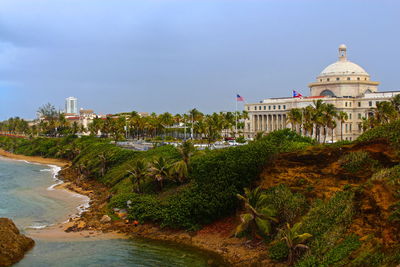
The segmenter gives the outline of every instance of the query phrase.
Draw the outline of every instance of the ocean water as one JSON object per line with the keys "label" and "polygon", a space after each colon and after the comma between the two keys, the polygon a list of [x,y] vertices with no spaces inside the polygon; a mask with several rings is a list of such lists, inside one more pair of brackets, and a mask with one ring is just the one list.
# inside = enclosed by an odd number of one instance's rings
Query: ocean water
{"label": "ocean water", "polygon": [[[36,239],[36,245],[31,251],[27,253],[24,259],[15,265],[19,267],[32,266],[57,266],[61,267],[96,266],[207,266],[207,262],[212,257],[201,252],[165,243],[141,240],[123,239],[98,240],[82,239],[69,239],[65,241],[40,239]],[[71,216],[78,213],[85,208],[88,202],[86,197],[61,190],[54,190],[53,185],[59,182],[55,177],[57,166],[48,166],[0,158],[0,217],[7,217],[12,219],[22,231],[29,233],[29,229],[40,229],[66,220]]]}

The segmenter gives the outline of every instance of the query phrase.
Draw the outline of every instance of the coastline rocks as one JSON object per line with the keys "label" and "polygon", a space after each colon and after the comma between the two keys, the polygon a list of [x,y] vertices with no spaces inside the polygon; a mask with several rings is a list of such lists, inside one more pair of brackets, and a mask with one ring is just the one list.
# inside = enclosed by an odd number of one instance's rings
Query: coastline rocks
{"label": "coastline rocks", "polygon": [[100,219],[100,223],[107,223],[111,222],[111,218],[107,215],[102,215],[104,216]]}
{"label": "coastline rocks", "polygon": [[10,219],[6,218],[0,218],[0,241],[1,239],[0,248],[0,266],[9,266],[19,261],[23,258],[25,253],[34,246],[34,240],[21,234],[18,229],[15,225]]}

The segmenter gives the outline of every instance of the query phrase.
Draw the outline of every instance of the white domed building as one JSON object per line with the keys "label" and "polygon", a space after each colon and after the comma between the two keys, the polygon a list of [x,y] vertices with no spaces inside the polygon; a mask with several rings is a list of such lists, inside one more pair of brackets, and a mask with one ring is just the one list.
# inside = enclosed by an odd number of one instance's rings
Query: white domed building
{"label": "white domed building", "polygon": [[[316,81],[309,84],[310,92],[310,96],[295,97],[273,98],[266,99],[254,104],[245,104],[245,109],[249,114],[249,118],[245,123],[244,135],[248,137],[252,137],[258,132],[268,132],[279,129],[287,128],[291,128],[290,123],[287,123],[287,114],[290,109],[295,108],[302,108],[313,104],[313,100],[322,99],[324,102],[334,104],[338,111],[343,111],[348,113],[348,119],[343,126],[343,140],[353,140],[359,136],[362,132],[361,119],[369,116],[372,108],[376,107],[376,103],[382,101],[388,101],[400,91],[378,92],[378,88],[379,82],[371,81],[370,76],[365,69],[347,59],[347,47],[342,44],[338,48],[339,56],[338,60],[326,67],[317,77]],[[340,140],[341,131],[339,122],[337,122],[337,126],[333,134],[333,140]],[[331,131],[325,140],[332,140]]]}

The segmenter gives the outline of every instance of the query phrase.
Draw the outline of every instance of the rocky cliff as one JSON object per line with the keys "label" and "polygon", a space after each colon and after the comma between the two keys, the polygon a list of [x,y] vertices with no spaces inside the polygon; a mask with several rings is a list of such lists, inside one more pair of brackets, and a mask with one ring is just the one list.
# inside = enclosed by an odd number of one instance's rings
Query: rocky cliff
{"label": "rocky cliff", "polygon": [[34,242],[32,239],[21,234],[18,229],[15,225],[10,219],[6,218],[0,218],[0,266],[9,266],[19,261],[23,258],[25,253],[34,246]]}

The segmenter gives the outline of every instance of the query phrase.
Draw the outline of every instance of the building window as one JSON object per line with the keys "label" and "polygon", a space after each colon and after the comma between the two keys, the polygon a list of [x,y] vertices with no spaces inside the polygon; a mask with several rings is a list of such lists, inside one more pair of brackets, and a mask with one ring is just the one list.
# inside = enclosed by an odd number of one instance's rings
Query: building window
{"label": "building window", "polygon": [[358,125],[358,131],[361,132],[362,130],[362,125],[360,122]]}
{"label": "building window", "polygon": [[254,106],[254,110],[257,110],[257,106]]}
{"label": "building window", "polygon": [[248,110],[250,110],[250,107],[247,107]]}
{"label": "building window", "polygon": [[320,79],[320,82],[322,82],[322,79]]}
{"label": "building window", "polygon": [[281,106],[279,104],[278,107],[279,111],[281,108]]}
{"label": "building window", "polygon": [[360,113],[358,113],[358,119],[361,119],[362,118],[362,114]]}
{"label": "building window", "polygon": [[367,78],[364,79],[367,80]]}
{"label": "building window", "polygon": [[263,107],[259,106],[259,110],[263,109],[261,108]]}
{"label": "building window", "polygon": [[349,107],[353,106],[352,105],[352,102],[349,102]]}
{"label": "building window", "polygon": [[349,130],[351,133],[352,129],[352,124],[349,124]]}
{"label": "building window", "polygon": [[286,105],[283,105],[283,109],[285,110],[286,109]]}
{"label": "building window", "polygon": [[349,106],[348,105],[346,101],[345,103],[345,107]]}
{"label": "building window", "polygon": [[348,124],[345,124],[345,133],[349,132],[348,131]]}
{"label": "building window", "polygon": [[341,79],[337,77],[336,80],[339,81]]}
{"label": "building window", "polygon": [[274,111],[276,108],[275,104],[273,107]]}
{"label": "building window", "polygon": [[379,101],[376,101],[376,105],[380,104],[379,103]]}
{"label": "building window", "polygon": [[358,107],[361,107],[361,102],[358,102]]}
{"label": "building window", "polygon": [[328,79],[327,77],[327,81],[330,81],[329,77]]}
{"label": "building window", "polygon": [[349,113],[349,118],[351,121],[352,117],[352,113]]}
{"label": "building window", "polygon": [[351,80],[351,78],[349,77],[347,77],[347,80]]}
{"label": "building window", "polygon": [[264,106],[264,110],[266,110],[266,106]]}
{"label": "building window", "polygon": [[357,80],[360,80],[360,77],[357,77]]}
{"label": "building window", "polygon": [[372,107],[372,101],[369,101],[369,106]]}
{"label": "building window", "polygon": [[268,106],[268,109],[271,110],[271,106]]}

